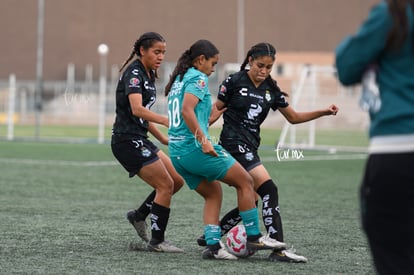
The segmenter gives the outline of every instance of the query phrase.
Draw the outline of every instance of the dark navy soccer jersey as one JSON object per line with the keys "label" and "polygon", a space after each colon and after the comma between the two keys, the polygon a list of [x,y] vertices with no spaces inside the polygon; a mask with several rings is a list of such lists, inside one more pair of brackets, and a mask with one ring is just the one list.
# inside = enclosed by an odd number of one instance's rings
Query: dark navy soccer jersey
{"label": "dark navy soccer jersey", "polygon": [[220,86],[218,95],[218,99],[225,103],[227,109],[223,115],[224,123],[219,140],[224,144],[246,144],[257,150],[260,144],[260,126],[267,116],[270,109],[275,111],[280,107],[288,107],[288,102],[275,81],[274,87],[266,80],[261,83],[257,89],[247,74],[248,70],[243,70],[229,76]]}
{"label": "dark navy soccer jersey", "polygon": [[148,131],[148,121],[133,115],[128,95],[134,93],[138,93],[142,95],[142,103],[145,108],[150,109],[155,102],[156,98],[155,76],[152,71],[149,77],[140,60],[137,59],[129,65],[119,79],[116,91],[116,117],[113,126],[113,142],[118,142],[131,137],[141,136],[142,137],[148,137],[147,133]]}

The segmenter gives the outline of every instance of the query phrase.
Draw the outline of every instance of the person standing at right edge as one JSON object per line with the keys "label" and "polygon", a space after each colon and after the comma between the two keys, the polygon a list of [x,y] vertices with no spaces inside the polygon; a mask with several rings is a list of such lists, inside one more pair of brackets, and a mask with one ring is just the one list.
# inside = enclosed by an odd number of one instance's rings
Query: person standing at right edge
{"label": "person standing at right edge", "polygon": [[344,39],[336,49],[336,65],[339,79],[343,85],[353,85],[358,83],[365,82],[365,73],[368,68],[375,66],[379,93],[374,102],[380,100],[380,107],[376,108],[371,104],[369,109],[370,121],[369,135],[370,139],[369,154],[360,191],[362,225],[367,237],[376,270],[379,274],[406,275],[414,275],[414,175],[413,171],[414,157],[414,0],[386,0],[373,7],[368,16],[355,34]]}

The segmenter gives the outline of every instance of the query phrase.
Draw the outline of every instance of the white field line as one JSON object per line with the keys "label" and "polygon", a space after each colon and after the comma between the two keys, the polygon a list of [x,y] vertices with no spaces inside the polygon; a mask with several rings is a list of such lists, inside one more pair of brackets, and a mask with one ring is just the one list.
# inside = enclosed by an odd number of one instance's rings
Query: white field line
{"label": "white field line", "polygon": [[[69,166],[91,167],[114,166],[119,165],[118,161],[76,161],[54,160],[21,159],[5,158],[0,158],[0,163],[27,164],[33,165],[34,164],[42,165]],[[346,154],[342,155],[336,154],[331,154],[327,155],[307,156],[306,155],[299,157],[288,156],[280,157],[276,155],[272,157],[261,157],[262,162],[271,162],[278,161],[282,162],[293,161],[319,161],[342,160],[355,160],[366,159],[368,155],[366,154]]]}
{"label": "white field line", "polygon": [[301,156],[277,156],[276,153],[274,157],[265,157],[261,158],[262,162],[272,162],[277,161],[281,162],[296,161],[321,161],[342,160],[355,160],[366,159],[368,156],[368,154],[360,153],[362,154],[342,154],[344,155],[337,154],[321,155],[305,156],[307,155]]}
{"label": "white field line", "polygon": [[45,165],[70,166],[78,166],[84,167],[86,166],[91,167],[110,166],[114,166],[119,164],[115,161],[76,161],[54,160],[49,160],[27,159],[22,159],[4,158],[0,158],[0,163],[26,164],[34,165],[33,164]]}

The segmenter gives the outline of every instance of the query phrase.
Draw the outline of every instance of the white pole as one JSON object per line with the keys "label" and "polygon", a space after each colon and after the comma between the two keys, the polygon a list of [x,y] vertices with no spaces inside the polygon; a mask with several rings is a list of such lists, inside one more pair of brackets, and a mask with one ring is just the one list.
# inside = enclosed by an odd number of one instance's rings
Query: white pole
{"label": "white pole", "polygon": [[75,95],[75,66],[73,63],[69,63],[67,66],[67,74],[66,87],[64,97],[66,106],[72,105],[74,103]]}
{"label": "white pole", "polygon": [[14,138],[14,118],[15,108],[16,88],[16,78],[14,74],[11,74],[9,78],[9,94],[8,113],[7,122],[8,126],[7,137],[8,140],[13,140]]}
{"label": "white pole", "polygon": [[243,0],[238,0],[237,7],[237,45],[238,53],[237,58],[239,63],[243,62],[244,57],[245,31],[245,1]]}
{"label": "white pole", "polygon": [[74,92],[75,82],[75,65],[73,63],[69,63],[67,67],[67,84],[66,82],[67,87],[70,91]]}
{"label": "white pole", "polygon": [[86,98],[87,102],[89,102],[91,95],[92,88],[93,84],[93,67],[91,64],[87,64],[85,68],[85,85],[83,85],[83,93]]}
{"label": "white pole", "polygon": [[20,106],[19,110],[20,116],[20,122],[22,123],[26,123],[27,117],[27,91],[25,90],[21,90],[23,91],[19,92],[20,100]]}
{"label": "white pole", "polygon": [[[291,90],[293,90],[291,106],[294,108],[296,107],[301,96],[302,90],[303,90],[306,79],[307,78],[310,71],[309,66],[307,66],[302,69],[299,81],[298,82],[298,86]],[[291,127],[291,125],[293,130],[296,126],[292,125],[287,121],[286,121],[282,129],[282,131],[279,138],[279,143],[281,146],[285,145],[285,141],[290,127]],[[291,144],[296,143],[296,138],[293,136],[297,136],[296,135],[295,131],[291,136],[290,134],[290,140]]]}
{"label": "white pole", "polygon": [[88,90],[87,92],[89,92],[93,83],[93,66],[91,64],[87,64],[85,68],[85,83],[87,84]]}
{"label": "white pole", "polygon": [[43,79],[43,50],[44,28],[44,0],[38,0],[38,11],[37,34],[37,50],[36,73],[36,78],[35,101],[35,136],[37,140],[40,135],[40,115],[42,107],[42,101]]}
{"label": "white pole", "polygon": [[[312,70],[310,71],[311,75],[310,74],[311,83],[310,95],[311,97],[310,103],[310,108],[312,111],[315,107],[317,93],[317,89],[318,85],[316,75],[316,70]],[[309,144],[311,148],[315,148],[315,134],[316,136],[315,127],[315,120],[313,120],[309,122]]]}
{"label": "white pole", "polygon": [[109,49],[107,45],[105,44],[100,44],[98,47],[98,52],[100,56],[100,66],[99,89],[99,112],[98,135],[98,143],[103,145],[104,141],[105,119],[105,114],[106,110],[105,106],[106,102],[106,70],[107,64],[106,59]]}

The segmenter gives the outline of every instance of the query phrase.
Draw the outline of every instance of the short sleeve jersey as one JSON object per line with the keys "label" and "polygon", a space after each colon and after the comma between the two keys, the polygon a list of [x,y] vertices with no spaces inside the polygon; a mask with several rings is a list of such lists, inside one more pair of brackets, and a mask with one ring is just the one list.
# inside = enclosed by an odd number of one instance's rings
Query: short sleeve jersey
{"label": "short sleeve jersey", "polygon": [[133,115],[128,95],[130,94],[137,93],[142,95],[142,103],[145,108],[150,109],[155,102],[156,98],[155,76],[152,71],[149,76],[140,60],[137,59],[130,64],[119,79],[116,91],[116,117],[113,126],[113,133],[112,142],[114,143],[137,136],[148,137],[147,133],[148,131],[148,121]]}
{"label": "short sleeve jersey", "polygon": [[283,108],[289,105],[276,82],[272,86],[267,80],[262,82],[257,89],[247,74],[248,70],[243,70],[229,76],[220,86],[218,95],[218,99],[226,104],[227,109],[223,115],[224,125],[220,137],[220,141],[224,144],[246,144],[257,150],[260,144],[260,126],[267,116],[271,108],[275,112],[279,107]]}
{"label": "short sleeve jersey", "polygon": [[181,114],[181,111],[185,93],[189,93],[197,97],[199,101],[195,108],[195,114],[202,131],[208,139],[208,122],[212,107],[211,96],[208,86],[208,76],[194,68],[190,68],[185,74],[182,81],[180,81],[180,76],[178,76],[172,86],[168,96],[168,103],[169,127],[168,133],[169,137],[169,153],[171,157],[183,156],[191,152],[200,147],[200,144],[195,140],[194,135],[187,126]]}

